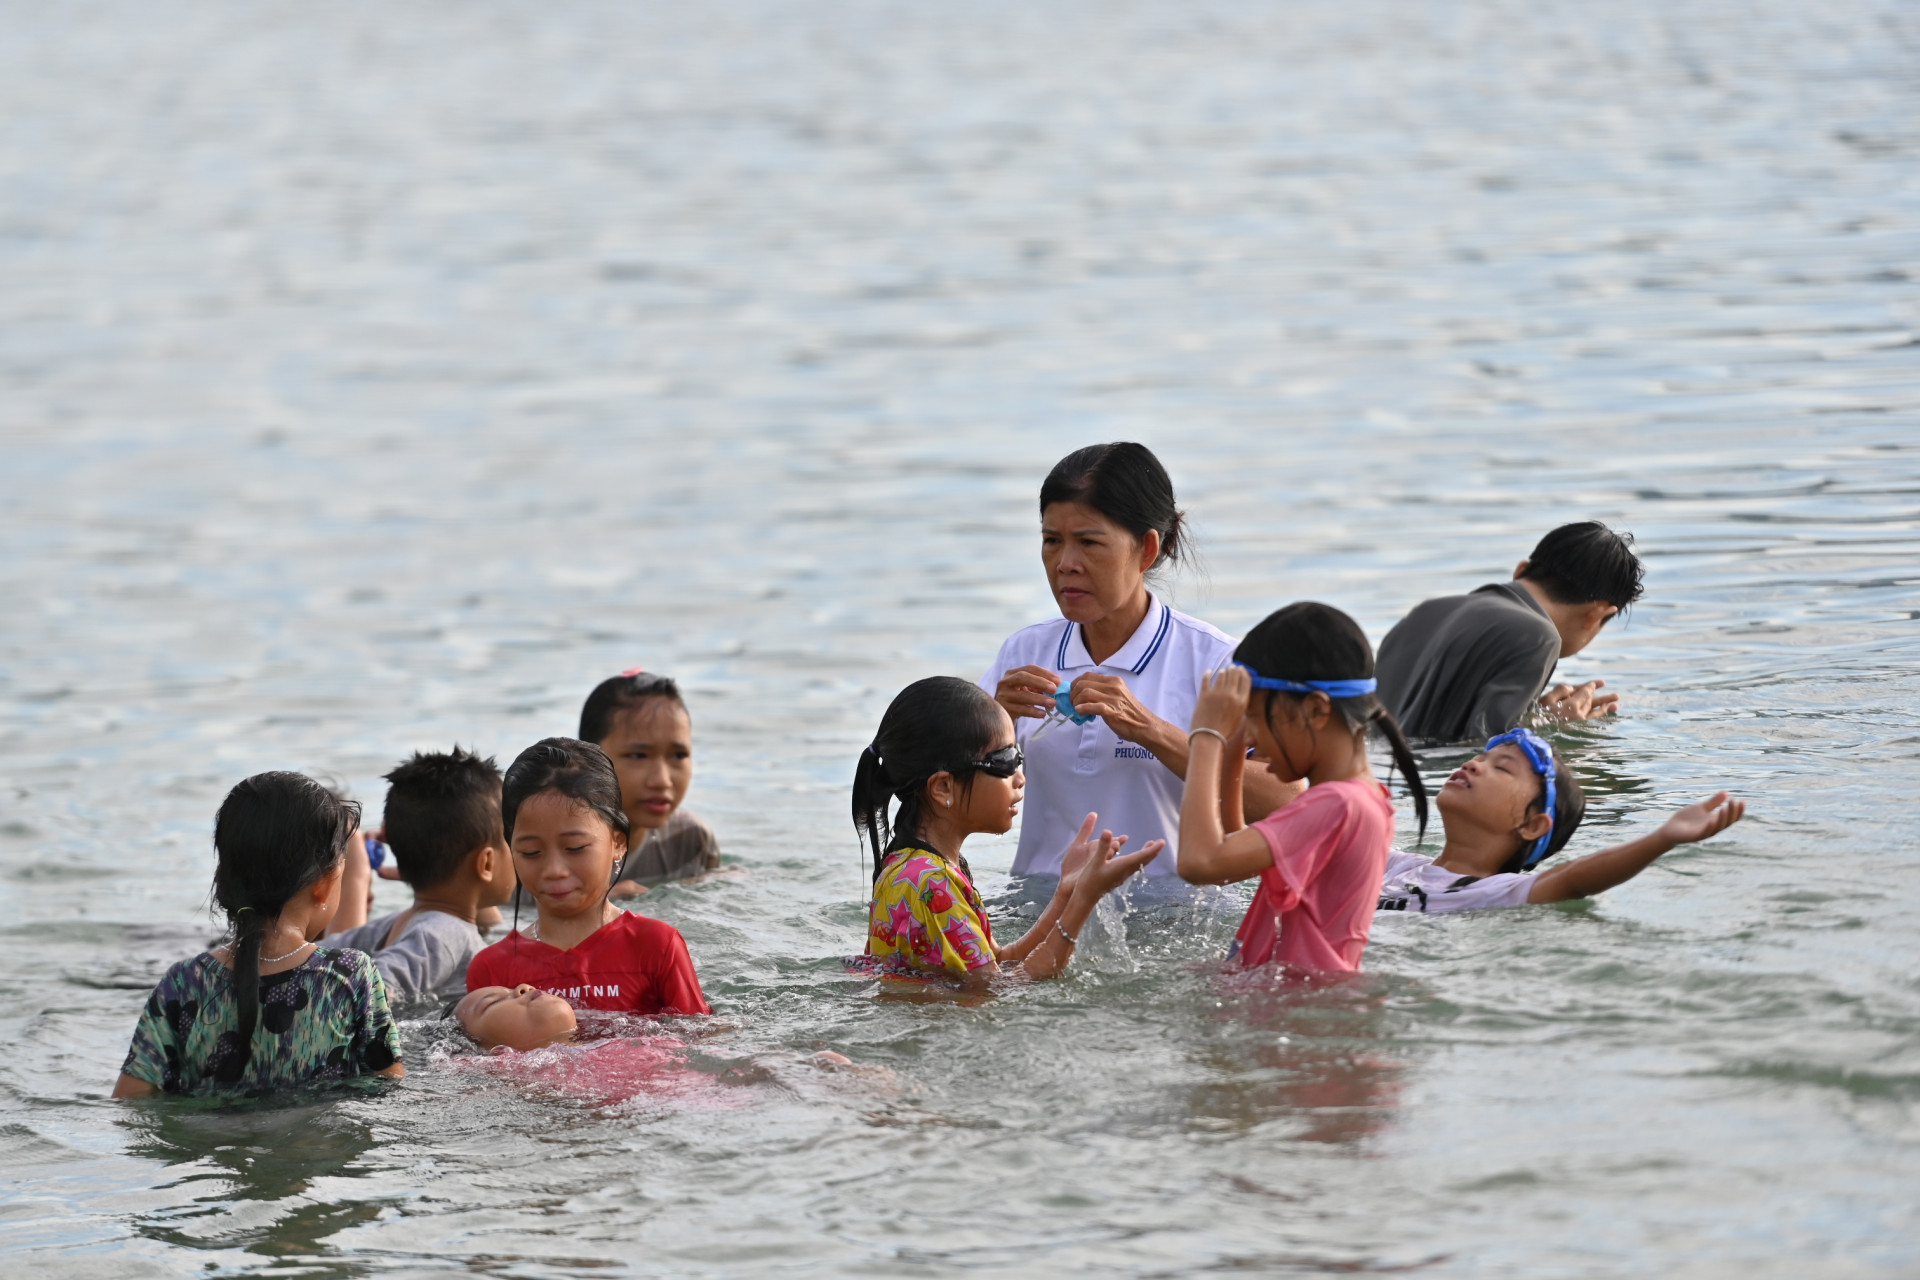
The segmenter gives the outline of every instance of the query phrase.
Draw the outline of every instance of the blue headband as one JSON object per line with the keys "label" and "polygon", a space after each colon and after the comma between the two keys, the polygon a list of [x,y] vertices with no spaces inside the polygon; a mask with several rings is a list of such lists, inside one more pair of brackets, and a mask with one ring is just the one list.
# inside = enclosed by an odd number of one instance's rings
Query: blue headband
{"label": "blue headband", "polygon": [[1556,771],[1552,749],[1544,739],[1527,728],[1517,728],[1489,739],[1486,748],[1488,752],[1503,744],[1511,743],[1522,749],[1534,770],[1545,779],[1545,811],[1551,823],[1546,833],[1536,840],[1522,862],[1522,871],[1529,871],[1545,858],[1553,830],[1557,803]]}
{"label": "blue headband", "polygon": [[1321,692],[1332,698],[1354,698],[1374,693],[1378,682],[1372,678],[1344,680],[1295,681],[1262,676],[1245,663],[1235,663],[1249,673],[1254,688],[1301,693]]}

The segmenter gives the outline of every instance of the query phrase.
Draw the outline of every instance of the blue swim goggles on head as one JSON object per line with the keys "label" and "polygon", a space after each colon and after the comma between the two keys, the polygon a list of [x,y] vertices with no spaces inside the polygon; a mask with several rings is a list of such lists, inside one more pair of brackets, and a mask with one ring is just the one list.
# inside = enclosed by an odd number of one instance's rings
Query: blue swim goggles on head
{"label": "blue swim goggles on head", "polygon": [[1249,673],[1252,686],[1256,688],[1300,693],[1321,692],[1332,698],[1353,698],[1375,693],[1378,682],[1373,678],[1342,680],[1294,681],[1263,676],[1245,663],[1234,663]]}
{"label": "blue swim goggles on head", "polygon": [[1534,770],[1545,779],[1545,810],[1551,826],[1528,851],[1522,864],[1522,871],[1529,871],[1545,858],[1557,811],[1556,767],[1551,747],[1543,738],[1526,728],[1516,728],[1489,739],[1485,748],[1488,753],[1498,746],[1510,743],[1517,746],[1526,756]]}

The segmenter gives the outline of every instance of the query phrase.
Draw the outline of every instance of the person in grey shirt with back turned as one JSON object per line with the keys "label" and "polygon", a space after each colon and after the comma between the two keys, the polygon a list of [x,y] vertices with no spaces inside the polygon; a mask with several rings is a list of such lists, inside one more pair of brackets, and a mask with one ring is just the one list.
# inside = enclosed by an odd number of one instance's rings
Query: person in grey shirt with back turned
{"label": "person in grey shirt with back turned", "polygon": [[1517,726],[1537,704],[1544,715],[1563,720],[1585,720],[1617,711],[1617,695],[1598,693],[1605,681],[1547,687],[1559,659],[1581,652],[1611,619],[1641,596],[1644,568],[1631,549],[1632,537],[1593,521],[1560,526],[1541,539],[1530,557],[1517,565],[1511,582],[1488,584],[1468,594],[1431,599],[1414,608],[1381,642],[1376,663],[1377,693],[1409,738],[1435,742],[1483,740]]}

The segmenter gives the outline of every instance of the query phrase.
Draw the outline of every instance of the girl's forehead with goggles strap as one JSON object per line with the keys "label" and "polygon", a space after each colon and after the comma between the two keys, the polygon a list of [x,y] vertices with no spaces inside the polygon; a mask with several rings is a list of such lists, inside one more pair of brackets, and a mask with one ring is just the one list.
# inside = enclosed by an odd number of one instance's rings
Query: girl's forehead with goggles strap
{"label": "girl's forehead with goggles strap", "polygon": [[1533,842],[1522,863],[1522,870],[1529,870],[1544,859],[1557,819],[1557,798],[1556,771],[1551,746],[1542,738],[1527,728],[1517,728],[1491,738],[1485,749],[1490,752],[1500,745],[1509,744],[1517,746],[1525,755],[1533,768],[1544,780],[1543,810],[1549,821],[1548,831]]}
{"label": "girl's forehead with goggles strap", "polygon": [[1554,759],[1552,749],[1546,741],[1531,730],[1521,726],[1488,739],[1485,749],[1488,753],[1503,744],[1513,744],[1523,752],[1536,772],[1551,778],[1554,771]]}
{"label": "girl's forehead with goggles strap", "polygon": [[1251,685],[1256,688],[1302,693],[1321,692],[1332,698],[1352,698],[1374,693],[1377,688],[1377,680],[1370,678],[1335,680],[1320,680],[1298,681],[1263,676],[1245,663],[1234,663],[1248,673]]}

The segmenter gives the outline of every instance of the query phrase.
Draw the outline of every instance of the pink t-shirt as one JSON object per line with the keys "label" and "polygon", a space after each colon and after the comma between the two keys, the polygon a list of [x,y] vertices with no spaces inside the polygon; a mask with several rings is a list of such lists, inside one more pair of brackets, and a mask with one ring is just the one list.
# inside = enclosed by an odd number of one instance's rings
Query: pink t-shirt
{"label": "pink t-shirt", "polygon": [[1251,825],[1264,836],[1273,854],[1274,866],[1262,872],[1256,896],[1237,934],[1236,956],[1242,965],[1257,966],[1276,961],[1289,966],[1318,971],[1352,971],[1358,969],[1380,893],[1393,833],[1393,810],[1386,788],[1369,777],[1313,785],[1298,799]]}

